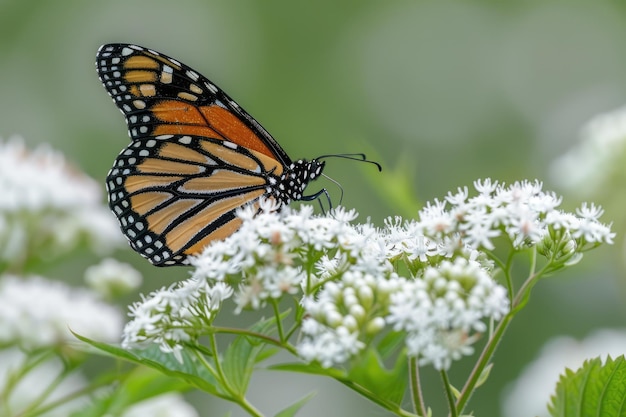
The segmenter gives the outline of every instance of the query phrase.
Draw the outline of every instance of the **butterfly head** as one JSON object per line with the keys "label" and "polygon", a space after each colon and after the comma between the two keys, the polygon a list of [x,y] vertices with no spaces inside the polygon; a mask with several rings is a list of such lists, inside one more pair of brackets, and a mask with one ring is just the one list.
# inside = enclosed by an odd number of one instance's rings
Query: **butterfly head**
{"label": "butterfly head", "polygon": [[283,204],[287,204],[292,201],[302,200],[304,196],[303,193],[309,182],[313,181],[321,175],[325,165],[325,161],[300,159],[292,163],[281,176],[276,187],[272,191],[277,199]]}

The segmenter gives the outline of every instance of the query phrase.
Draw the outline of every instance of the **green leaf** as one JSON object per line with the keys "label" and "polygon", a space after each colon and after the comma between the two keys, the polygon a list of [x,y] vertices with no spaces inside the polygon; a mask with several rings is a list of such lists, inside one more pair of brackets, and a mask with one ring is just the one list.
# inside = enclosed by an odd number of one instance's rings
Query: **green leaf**
{"label": "green leaf", "polygon": [[408,369],[405,356],[401,353],[392,369],[386,369],[378,353],[373,349],[367,349],[357,362],[353,363],[352,367],[348,375],[348,379],[364,387],[374,394],[384,396],[385,401],[400,406],[403,397],[406,390],[406,386],[408,379]]}
{"label": "green leaf", "polygon": [[144,350],[127,350],[117,346],[91,340],[77,334],[73,334],[80,340],[111,356],[130,362],[143,365],[156,370],[164,374],[175,377],[180,378],[190,384],[202,390],[221,397],[224,397],[217,385],[216,381],[205,365],[189,352],[192,348],[184,348],[180,353],[182,358],[182,362],[177,361],[173,354],[161,352],[156,344]]}
{"label": "green leaf", "polygon": [[609,357],[604,365],[599,357],[586,361],[581,368],[575,371],[566,368],[565,374],[560,377],[555,393],[548,408],[553,417],[584,417],[591,416],[614,417],[626,417],[626,361],[623,355],[614,360]]}
{"label": "green leaf", "polygon": [[475,387],[477,388],[483,385],[487,380],[493,368],[493,363],[489,363],[483,370],[476,383]]}
{"label": "green leaf", "polygon": [[[222,365],[224,373],[228,381],[230,388],[235,390],[240,396],[244,396],[254,369],[254,365],[258,363],[259,357],[267,358],[267,355],[261,355],[264,349],[268,344],[261,339],[248,335],[242,335],[235,338],[233,342],[226,348],[223,358]],[[254,333],[265,335],[269,335],[275,332],[275,318],[272,318],[261,321],[252,326],[249,330]]]}
{"label": "green leaf", "polygon": [[303,406],[311,399],[315,396],[315,393],[311,393],[281,411],[277,413],[275,417],[290,417],[295,416],[296,412],[298,412],[301,408]]}
{"label": "green leaf", "polygon": [[180,379],[169,377],[153,369],[148,368],[143,367],[137,367],[122,377],[117,379],[119,383],[113,390],[103,390],[98,396],[93,396],[89,405],[79,411],[73,413],[71,417],[100,417],[104,415],[120,415],[130,406],[151,398],[170,392],[181,392],[189,389],[192,387]]}
{"label": "green leaf", "polygon": [[383,359],[387,359],[397,352],[400,347],[404,345],[406,334],[401,332],[390,332],[385,335],[377,345],[377,349]]}
{"label": "green leaf", "polygon": [[309,364],[301,363],[288,363],[284,364],[279,364],[268,367],[268,369],[274,370],[294,372],[323,376],[331,377],[338,380],[344,380],[347,378],[347,374],[343,371],[337,369],[331,368],[322,368],[319,364],[313,363]]}

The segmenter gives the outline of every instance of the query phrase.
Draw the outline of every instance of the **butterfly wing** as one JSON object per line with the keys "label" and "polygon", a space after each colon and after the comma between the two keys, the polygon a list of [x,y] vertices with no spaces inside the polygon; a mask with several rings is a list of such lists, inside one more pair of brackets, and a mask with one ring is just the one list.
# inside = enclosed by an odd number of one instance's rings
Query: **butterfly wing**
{"label": "butterfly wing", "polygon": [[127,236],[132,247],[154,264],[163,266],[187,264],[187,256],[197,254],[214,239],[224,239],[240,227],[241,220],[235,216],[235,210],[247,204],[255,204],[259,197],[268,193],[268,178],[276,178],[276,161],[262,154],[219,139],[182,135],[174,135],[167,138],[138,138],[119,155],[107,178],[110,207],[119,219],[123,233]]}
{"label": "butterfly wing", "polygon": [[129,44],[103,45],[98,51],[96,65],[100,79],[115,103],[125,116],[132,142],[118,157],[107,178],[109,203],[132,247],[153,264],[161,266],[186,264],[188,256],[198,254],[210,241],[228,236],[240,226],[240,220],[234,215],[237,209],[247,204],[255,204],[260,196],[269,195],[291,164],[291,160],[273,138],[250,116],[221,90],[203,76],[177,61],[157,52]]}
{"label": "butterfly wing", "polygon": [[289,166],[291,161],[287,154],[265,129],[233,100],[214,84],[197,72],[176,60],[158,52],[134,45],[124,44],[108,44],[100,47],[97,54],[96,65],[99,77],[110,96],[126,118],[131,139],[179,134],[184,135],[194,135],[228,140],[240,146],[257,151],[277,160],[284,166]]}

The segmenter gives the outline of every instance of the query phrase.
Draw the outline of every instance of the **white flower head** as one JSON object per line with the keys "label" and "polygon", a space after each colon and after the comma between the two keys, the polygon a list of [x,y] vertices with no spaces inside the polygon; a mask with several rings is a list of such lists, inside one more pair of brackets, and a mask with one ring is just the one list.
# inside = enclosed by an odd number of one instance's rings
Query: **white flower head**
{"label": "white flower head", "polygon": [[301,301],[307,316],[302,325],[302,340],[298,345],[298,351],[301,357],[308,361],[318,361],[324,368],[341,364],[361,352],[375,336],[385,329],[384,315],[388,308],[390,294],[402,287],[396,282],[403,280],[390,271],[386,274],[372,275],[356,270],[345,272],[338,280],[326,282],[315,297],[306,297]]}
{"label": "white flower head", "polygon": [[0,320],[3,324],[0,331],[0,341],[6,343],[15,342],[28,348],[51,346],[76,340],[69,330],[95,340],[113,342],[118,341],[122,326],[122,315],[116,308],[100,300],[96,293],[83,289],[70,287],[58,281],[51,281],[35,276],[23,279],[9,275],[0,276]]}
{"label": "white flower head", "polygon": [[99,184],[66,162],[62,154],[43,145],[31,151],[26,148],[21,139],[15,138],[7,142],[0,141],[0,188],[3,194],[0,203],[0,261],[19,265],[25,261],[24,256],[35,253],[44,254],[48,258],[65,253],[73,248],[80,242],[85,242],[98,251],[104,251],[123,244],[123,238],[119,232],[114,217],[102,203],[102,192]]}
{"label": "white flower head", "polygon": [[550,169],[553,180],[560,185],[570,190],[578,192],[584,195],[589,195],[604,185],[612,172],[616,171],[621,172],[626,154],[626,106],[593,117],[582,129],[580,142],[553,162]]}
{"label": "white flower head", "polygon": [[[576,250],[581,252],[597,243],[612,243],[615,235],[608,226],[598,221],[603,212],[602,208],[594,204],[583,204],[575,213],[566,213],[559,210],[562,198],[552,192],[544,191],[542,182],[521,181],[508,185],[487,180],[474,182],[478,195],[469,197],[466,189],[461,189],[455,194],[448,193],[445,203],[436,199],[419,212],[419,221],[402,222],[398,219],[388,222],[386,238],[388,249],[393,251],[392,258],[404,255],[410,260],[425,261],[439,256],[452,257],[455,253],[476,250],[494,250],[496,239],[506,237],[514,248],[521,249],[546,244],[546,239],[552,239],[555,245],[559,245],[559,239],[569,235],[578,240]],[[554,230],[559,230],[560,234],[553,234]]]}
{"label": "white flower head", "polygon": [[[408,354],[438,369],[448,369],[454,361],[473,352],[473,343],[487,330],[489,322],[501,320],[509,311],[508,292],[493,279],[495,262],[488,252],[502,242],[516,250],[537,247],[537,252],[564,265],[577,261],[585,249],[612,240],[611,228],[598,222],[603,209],[594,205],[583,205],[576,214],[564,214],[558,209],[562,198],[544,190],[540,181],[521,181],[508,185],[487,179],[474,182],[474,196],[467,187],[426,205],[417,220],[387,219],[383,228],[377,228],[369,223],[353,224],[357,212],[338,208],[325,215],[314,215],[311,205],[303,205],[296,209],[286,206],[276,211],[269,201],[267,210],[239,210],[242,226],[225,240],[214,242],[190,262],[195,268],[188,283],[161,290],[133,306],[125,334],[125,346],[139,346],[145,343],[157,343],[163,351],[178,352],[184,343],[195,342],[204,326],[209,326],[226,299],[232,297],[236,314],[246,310],[259,310],[289,297],[302,309],[301,337],[296,347],[301,357],[327,367],[340,365],[360,354],[382,333],[392,331],[403,333]],[[219,285],[227,295],[216,301],[209,290]]]}
{"label": "white flower head", "polygon": [[431,364],[438,369],[448,369],[452,361],[474,352],[470,345],[477,339],[477,334],[486,330],[485,320],[500,320],[508,311],[509,306],[506,290],[495,282],[486,270],[477,263],[460,257],[452,261],[444,261],[437,267],[430,267],[425,270],[422,278],[403,281],[403,288],[391,295],[391,302],[386,320],[396,331],[403,331],[407,333],[406,343],[409,355],[418,357],[422,364]]}
{"label": "white flower head", "polygon": [[131,320],[124,328],[122,339],[122,346],[128,349],[133,348],[142,348],[156,343],[163,352],[173,353],[178,361],[183,362],[180,353],[184,343],[197,341],[204,327],[211,324],[224,301],[232,296],[232,289],[222,281],[209,285],[206,281],[192,278],[185,281],[152,292],[148,297],[142,296],[142,301],[134,303],[130,308],[130,314]]}
{"label": "white flower head", "polygon": [[106,297],[111,297],[121,295],[129,292],[139,287],[142,281],[142,277],[140,273],[129,264],[123,263],[111,258],[106,258],[99,263],[88,268],[85,272],[85,282],[92,288],[101,294]]}

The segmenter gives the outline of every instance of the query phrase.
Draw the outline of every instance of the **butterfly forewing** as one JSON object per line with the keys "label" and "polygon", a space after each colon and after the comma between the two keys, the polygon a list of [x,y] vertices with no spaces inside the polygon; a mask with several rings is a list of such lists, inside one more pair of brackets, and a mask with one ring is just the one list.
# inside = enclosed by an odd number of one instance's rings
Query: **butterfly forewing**
{"label": "butterfly forewing", "polygon": [[126,117],[131,139],[169,134],[186,134],[226,139],[237,144],[277,159],[284,165],[290,165],[291,161],[285,152],[264,128],[218,87],[197,72],[181,63],[158,52],[134,45],[120,44],[110,44],[101,46],[98,52],[96,65],[100,79],[118,107]]}
{"label": "butterfly forewing", "polygon": [[118,218],[122,230],[135,250],[158,266],[187,264],[189,256],[196,255],[213,240],[225,238],[239,228],[241,222],[236,216],[236,209],[251,204],[258,208],[259,197],[274,199],[279,206],[301,198],[307,183],[319,176],[324,166],[323,162],[299,160],[293,163],[280,146],[259,124],[213,83],[187,66],[158,52],[129,44],[109,44],[99,48],[96,65],[100,79],[115,103],[125,116],[132,143],[120,153],[108,175],[106,183],[109,195],[109,206]]}

